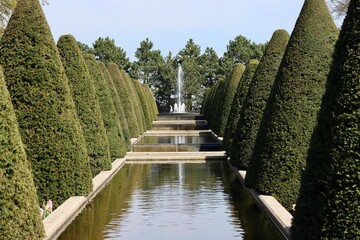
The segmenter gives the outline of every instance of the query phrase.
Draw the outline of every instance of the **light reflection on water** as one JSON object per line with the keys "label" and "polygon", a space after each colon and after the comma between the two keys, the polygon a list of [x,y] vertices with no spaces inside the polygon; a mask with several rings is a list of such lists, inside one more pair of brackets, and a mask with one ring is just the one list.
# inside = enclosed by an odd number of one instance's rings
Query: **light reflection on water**
{"label": "light reflection on water", "polygon": [[195,136],[144,136],[135,144],[194,144],[211,143],[215,143],[219,141],[211,134],[203,134],[205,135]]}
{"label": "light reflection on water", "polygon": [[268,222],[264,221],[264,217],[225,163],[207,163],[200,164],[126,164],[114,178],[85,210],[68,228],[60,237],[61,240],[84,239],[169,239],[173,240],[184,239],[282,239]]}

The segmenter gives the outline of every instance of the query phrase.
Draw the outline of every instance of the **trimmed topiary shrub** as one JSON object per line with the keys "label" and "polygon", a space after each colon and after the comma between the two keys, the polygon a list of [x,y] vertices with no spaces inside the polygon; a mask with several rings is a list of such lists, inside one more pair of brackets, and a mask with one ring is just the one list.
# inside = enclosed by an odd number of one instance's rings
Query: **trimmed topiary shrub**
{"label": "trimmed topiary shrub", "polygon": [[31,162],[34,181],[40,203],[51,198],[55,207],[59,205],[68,198],[72,196],[88,194],[92,188],[91,175],[85,141],[81,131],[80,123],[77,117],[74,103],[71,96],[70,90],[56,46],[38,0],[19,1],[0,42],[0,62],[3,66],[7,85],[19,124],[20,132],[25,148],[28,160]]}
{"label": "trimmed topiary shrub", "polygon": [[246,68],[238,85],[237,91],[234,97],[233,102],[231,106],[231,110],[229,115],[227,124],[225,130],[223,145],[224,148],[230,158],[231,163],[236,164],[232,161],[235,160],[231,158],[232,145],[234,141],[239,141],[236,139],[240,136],[237,136],[240,125],[240,114],[244,104],[248,91],[251,81],[258,66],[259,61],[255,59],[251,59],[247,64]]}
{"label": "trimmed topiary shrub", "polygon": [[152,123],[149,103],[146,98],[142,85],[139,81],[135,80],[133,82],[134,85],[138,96],[141,104],[142,110],[144,114],[144,118],[146,125],[146,129],[151,129],[151,123]]}
{"label": "trimmed topiary shrub", "polygon": [[118,117],[112,98],[110,90],[103,74],[97,62],[93,56],[89,54],[85,54],[84,57],[88,68],[93,80],[95,87],[97,96],[102,114],[103,118],[104,124],[109,142],[109,147],[112,160],[124,157],[126,153],[126,149],[125,140],[122,129],[119,117]]}
{"label": "trimmed topiary shrub", "polygon": [[141,105],[140,106],[140,101],[135,89],[135,87],[130,77],[124,70],[120,70],[122,78],[126,85],[130,94],[135,112],[139,127],[140,134],[142,134],[145,130],[146,132],[146,124],[144,120],[144,116]]}
{"label": "trimmed topiary shrub", "polygon": [[[144,94],[145,100],[147,103],[148,109],[150,120],[150,130],[152,127],[152,123],[155,118],[156,115],[154,111],[152,102],[153,98],[151,94],[151,92],[149,92],[145,85],[147,84],[141,84],[142,89]],[[155,104],[156,106],[156,103]]]}
{"label": "trimmed topiary shrub", "polygon": [[8,90],[7,90],[3,76],[2,70],[0,67],[0,194],[0,239],[42,239],[44,235],[44,231],[39,214],[39,208],[37,195],[31,172],[31,166],[27,159],[20,135],[16,118]]}
{"label": "trimmed topiary shrub", "polygon": [[204,94],[204,99],[202,103],[201,109],[200,113],[205,117],[206,120],[207,107],[209,106],[208,104],[212,90],[212,87],[208,88],[207,88]]}
{"label": "trimmed topiary shrub", "polygon": [[146,90],[145,92],[147,92],[148,98],[150,103],[152,107],[152,112],[154,113],[153,120],[156,120],[157,119],[157,115],[159,114],[155,99],[152,91],[148,85],[146,84],[144,84],[144,86]]}
{"label": "trimmed topiary shrub", "polygon": [[220,114],[219,133],[220,136],[223,136],[230,112],[233,101],[241,78],[245,70],[245,66],[241,63],[236,63],[234,66],[227,82],[226,88],[224,90],[223,101],[222,106],[219,113]]}
{"label": "trimmed topiary shrub", "polygon": [[204,109],[204,117],[207,121],[209,125],[210,129],[212,124],[212,119],[215,114],[216,116],[216,113],[214,111],[216,106],[214,102],[215,94],[219,85],[220,81],[217,81],[210,89],[209,96],[206,98],[208,99],[204,105],[203,107]]}
{"label": "trimmed topiary shrub", "polygon": [[98,62],[98,64],[105,78],[108,87],[110,91],[115,109],[118,117],[121,124],[121,128],[125,139],[125,142],[126,150],[129,151],[131,150],[131,137],[125,113],[121,103],[121,101],[111,76],[107,69],[107,68],[103,62]]}
{"label": "trimmed topiary shrub", "polygon": [[233,142],[232,150],[230,155],[233,163],[238,169],[246,169],[250,160],[254,147],[256,138],[263,115],[264,110],[272,88],[284,53],[289,40],[289,34],[284,30],[276,30],[274,33],[266,49],[253,77],[241,111],[240,112],[240,125],[235,137],[236,141]]}
{"label": "trimmed topiary shrub", "polygon": [[289,211],[295,203],[299,193],[301,173],[304,169],[311,138],[316,124],[327,77],[329,73],[335,42],[338,36],[338,31],[333,21],[332,17],[324,0],[306,0],[290,39],[265,110],[264,116],[260,127],[252,157],[247,172],[246,182],[249,187],[255,188],[262,193],[273,195]]}
{"label": "trimmed topiary shrub", "polygon": [[131,138],[135,138],[137,137],[141,134],[139,126],[140,123],[137,121],[137,117],[133,106],[134,105],[134,101],[131,95],[131,93],[125,82],[122,78],[121,73],[119,69],[116,64],[112,63],[108,63],[106,66],[112,78],[114,85],[115,86],[117,91],[120,98],[121,104],[124,110],[129,129]]}
{"label": "trimmed topiary shrub", "polygon": [[337,43],[331,72],[327,83],[327,87],[319,117],[318,127],[314,133],[305,171],[302,177],[300,192],[296,207],[291,234],[293,239],[359,239],[360,235],[359,225],[360,221],[360,209],[359,205],[360,193],[360,153],[359,149],[360,137],[360,104],[359,100],[360,74],[360,53],[359,49],[360,43],[360,2],[351,0],[349,5],[348,12],[343,24],[339,39]]}
{"label": "trimmed topiary shrub", "polygon": [[210,123],[210,127],[213,131],[215,133],[219,136],[220,124],[221,112],[224,100],[225,91],[227,83],[227,80],[220,80],[218,85],[214,94],[214,113],[216,114],[211,114]]}
{"label": "trimmed topiary shrub", "polygon": [[93,177],[102,171],[109,170],[111,169],[111,161],[109,148],[109,144],[102,116],[93,81],[79,47],[74,37],[70,35],[64,35],[59,38],[57,46],[65,69],[65,73],[68,78],[72,95],[74,100],[77,112],[81,125],[87,146],[88,155],[90,159],[90,165]]}

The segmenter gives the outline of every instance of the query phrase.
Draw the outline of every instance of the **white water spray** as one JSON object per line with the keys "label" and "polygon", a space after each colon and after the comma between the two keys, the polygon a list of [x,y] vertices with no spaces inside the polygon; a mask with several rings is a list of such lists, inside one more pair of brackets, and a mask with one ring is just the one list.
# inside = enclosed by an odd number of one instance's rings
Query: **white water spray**
{"label": "white water spray", "polygon": [[182,66],[179,66],[178,70],[177,81],[177,103],[174,104],[174,113],[185,113],[185,104],[181,102],[182,98],[183,78],[183,73]]}

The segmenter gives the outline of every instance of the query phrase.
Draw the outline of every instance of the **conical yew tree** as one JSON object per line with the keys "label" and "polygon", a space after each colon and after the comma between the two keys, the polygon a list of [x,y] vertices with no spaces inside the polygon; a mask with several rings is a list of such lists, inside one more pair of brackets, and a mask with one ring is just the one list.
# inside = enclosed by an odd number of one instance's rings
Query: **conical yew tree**
{"label": "conical yew tree", "polygon": [[133,80],[134,85],[140,101],[143,113],[144,113],[144,117],[146,125],[146,129],[150,129],[151,127],[152,120],[151,120],[150,108],[149,103],[146,99],[146,97],[141,83],[140,82],[135,80],[134,82]]}
{"label": "conical yew tree", "polygon": [[238,129],[241,123],[239,123],[241,110],[243,108],[246,97],[247,96],[250,84],[259,63],[259,61],[255,59],[251,59],[247,64],[246,68],[243,74],[239,84],[231,106],[231,110],[228,118],[227,125],[225,131],[223,143],[224,148],[229,156],[232,163],[234,159],[231,157],[232,147],[234,140],[236,143],[238,136]]}
{"label": "conical yew tree", "polygon": [[131,150],[131,137],[125,113],[121,103],[121,101],[111,76],[107,69],[107,68],[103,62],[99,61],[98,64],[105,78],[108,87],[110,91],[115,109],[120,121],[125,141],[126,150],[129,151]]}
{"label": "conical yew tree", "polygon": [[97,96],[102,114],[105,127],[109,142],[109,147],[112,160],[124,157],[126,153],[126,149],[125,140],[121,125],[120,120],[117,114],[112,98],[110,90],[106,82],[105,77],[100,68],[97,62],[93,56],[89,54],[85,54],[84,57],[88,68],[93,80],[95,87]]}
{"label": "conical yew tree", "polygon": [[272,37],[266,48],[261,60],[252,79],[247,95],[244,101],[243,107],[240,113],[240,124],[239,129],[236,134],[238,141],[234,142],[231,154],[232,163],[239,169],[246,169],[250,160],[255,143],[256,138],[263,115],[265,107],[267,102],[278,70],[284,53],[289,40],[289,34],[284,30],[278,30],[274,32]]}
{"label": "conical yew tree", "polygon": [[25,148],[28,159],[31,163],[34,180],[40,202],[52,199],[54,206],[60,205],[63,201],[72,196],[88,194],[92,188],[91,175],[85,141],[81,131],[80,123],[78,119],[68,83],[55,43],[38,0],[20,0],[0,41],[0,62],[3,66],[5,78],[19,124],[20,132]]}
{"label": "conical yew tree", "polygon": [[111,162],[109,144],[98,100],[96,94],[96,90],[85,61],[81,53],[81,51],[74,37],[70,35],[64,35],[59,38],[57,45],[65,70],[66,75],[68,78],[72,95],[75,103],[76,108],[87,145],[87,149],[90,160],[90,165],[93,177],[102,171],[111,169]]}
{"label": "conical yew tree", "polygon": [[[142,87],[146,102],[147,102],[148,109],[150,120],[150,128],[148,129],[151,129],[153,120],[155,120],[156,113],[155,112],[153,108],[153,104],[152,102],[154,98],[153,97],[150,89],[147,89],[146,84],[141,84],[141,88]],[[155,105],[156,107],[156,102]]]}
{"label": "conical yew tree", "polygon": [[0,194],[0,239],[43,239],[44,231],[39,214],[39,205],[35,187],[31,171],[31,166],[27,159],[20,135],[17,121],[8,90],[7,90],[3,76],[2,70],[0,67]]}
{"label": "conical yew tree", "polygon": [[156,102],[155,98],[152,91],[148,85],[146,84],[144,84],[144,86],[146,90],[149,100],[150,103],[152,107],[152,112],[154,113],[153,120],[156,120],[159,113]]}
{"label": "conical yew tree", "polygon": [[216,114],[211,115],[210,122],[209,120],[210,128],[215,132],[213,133],[219,134],[220,126],[221,112],[224,100],[224,96],[227,83],[227,79],[223,80],[220,80],[216,89],[216,91],[214,94],[214,113]]}
{"label": "conical yew tree", "polygon": [[360,152],[359,148],[360,142],[360,95],[359,91],[360,85],[360,2],[351,0],[349,5],[348,12],[343,24],[339,39],[337,43],[331,72],[327,82],[327,87],[319,117],[318,127],[314,133],[305,171],[302,178],[300,194],[296,206],[291,235],[293,239],[359,239],[360,235],[359,225],[360,221],[360,209],[359,205],[360,193]]}
{"label": "conical yew tree", "polygon": [[322,97],[324,93],[326,81],[332,61],[335,42],[338,36],[338,32],[328,8],[324,0],[305,0],[304,4],[290,39],[277,75],[260,127],[252,157],[248,168],[246,180],[248,186],[256,188],[260,192],[272,195],[286,208],[290,210],[296,202],[300,186],[301,173],[305,167],[306,159],[313,131],[316,124]]}
{"label": "conical yew tree", "polygon": [[216,115],[215,109],[216,111],[216,109],[214,101],[215,101],[215,96],[219,85],[222,80],[219,80],[210,88],[209,95],[207,98],[206,102],[203,107],[204,108],[203,113],[204,117],[208,122],[211,129],[212,124],[212,120],[214,115]]}
{"label": "conical yew tree", "polygon": [[241,78],[245,70],[245,66],[241,63],[238,63],[234,65],[234,66],[227,82],[226,88],[224,89],[223,102],[220,113],[219,134],[221,136],[223,136],[228,119],[231,109],[232,104]]}
{"label": "conical yew tree", "polygon": [[135,89],[135,87],[129,75],[123,70],[120,70],[122,79],[125,83],[131,97],[134,109],[138,123],[140,134],[142,134],[146,129],[146,124],[144,120],[144,116],[141,105],[140,106],[140,101]]}
{"label": "conical yew tree", "polygon": [[130,90],[127,86],[121,75],[121,73],[117,65],[113,63],[108,63],[107,68],[112,78],[112,79],[117,91],[120,98],[121,104],[124,110],[129,129],[131,137],[133,138],[137,137],[141,134],[139,126],[142,122],[138,122],[136,114],[133,106],[135,103]]}

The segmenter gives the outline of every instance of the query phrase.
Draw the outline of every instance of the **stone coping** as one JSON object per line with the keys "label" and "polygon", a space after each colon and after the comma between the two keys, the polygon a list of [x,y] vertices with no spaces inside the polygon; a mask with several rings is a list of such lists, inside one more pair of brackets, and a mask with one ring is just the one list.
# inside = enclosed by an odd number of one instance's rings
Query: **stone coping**
{"label": "stone coping", "polygon": [[103,171],[93,178],[93,189],[91,193],[87,196],[75,196],[68,199],[46,218],[42,221],[43,223],[46,235],[44,239],[47,240],[56,239],[76,217],[83,209],[112,178],[122,167],[125,163],[125,157],[120,159],[116,159],[112,164],[112,169],[108,171]]}
{"label": "stone coping", "polygon": [[212,131],[210,130],[148,130],[142,135],[147,136],[175,136],[179,135],[184,136],[199,136],[205,134],[212,134]]}
{"label": "stone coping", "polygon": [[205,120],[155,120],[157,121],[153,121],[152,123],[153,127],[155,125],[160,125],[167,124],[171,125],[186,124],[195,124],[200,125],[198,124],[207,125],[207,121]]}
{"label": "stone coping", "polygon": [[127,154],[126,158],[126,162],[144,161],[148,162],[167,161],[197,161],[202,160],[200,161],[217,160],[226,160],[227,158],[226,153],[223,151],[211,151],[207,152],[132,152]]}
{"label": "stone coping", "polygon": [[[245,187],[250,193],[257,203],[260,208],[265,212],[283,236],[284,238],[289,240],[291,239],[290,234],[290,229],[293,216],[273,197],[268,195],[263,195],[259,194],[256,190],[247,188]],[[239,171],[235,168],[229,163],[229,164],[238,176],[241,183],[245,186],[245,181],[246,171]]]}

